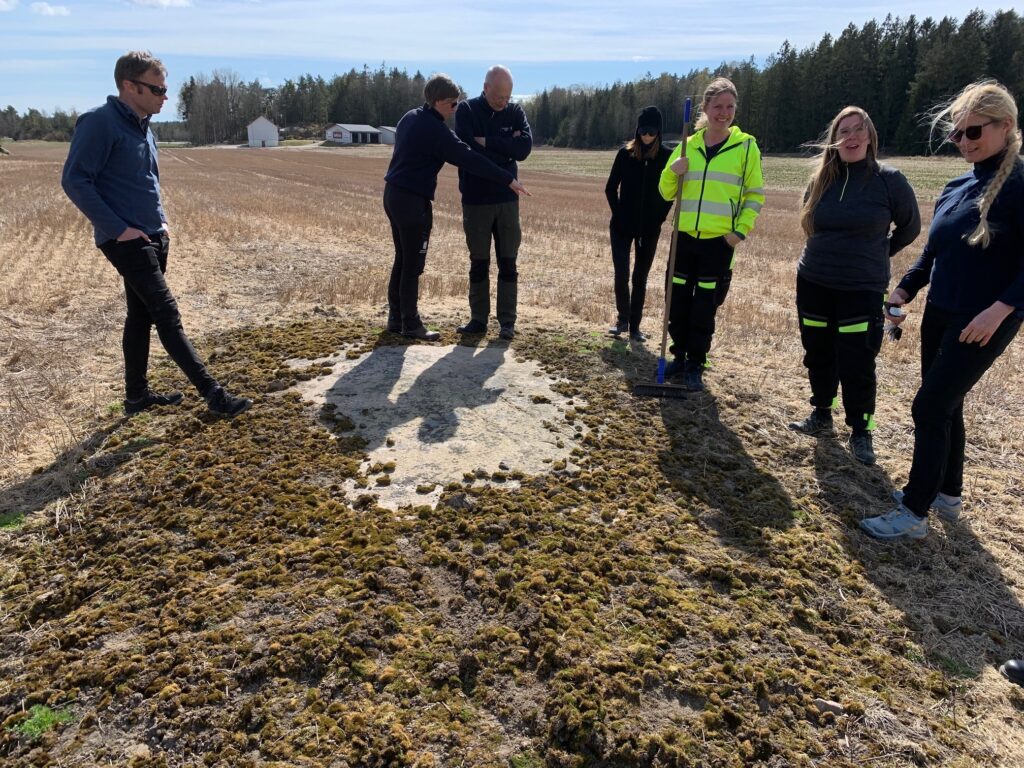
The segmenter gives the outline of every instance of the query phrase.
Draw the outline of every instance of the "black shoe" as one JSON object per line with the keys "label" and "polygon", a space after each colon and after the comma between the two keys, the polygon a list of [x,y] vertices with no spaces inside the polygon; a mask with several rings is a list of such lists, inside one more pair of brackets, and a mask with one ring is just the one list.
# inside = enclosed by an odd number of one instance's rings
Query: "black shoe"
{"label": "black shoe", "polygon": [[703,366],[690,366],[688,365],[684,372],[684,385],[687,390],[695,392],[704,390],[704,384],[702,378],[703,370]]}
{"label": "black shoe", "polygon": [[512,340],[515,335],[514,323],[502,323],[500,327],[499,338],[505,340]]}
{"label": "black shoe", "polygon": [[403,329],[401,333],[402,337],[417,339],[427,341],[438,341],[441,336],[439,332],[428,330],[425,326],[421,325],[417,328],[409,329]]}
{"label": "black shoe", "polygon": [[386,325],[386,331],[390,333],[396,334],[400,334],[402,329],[401,320],[389,319]]}
{"label": "black shoe", "polygon": [[1024,686],[1024,660],[1016,659],[1009,660],[999,667],[999,672],[1010,681],[1020,686]]}
{"label": "black shoe", "polygon": [[849,442],[854,458],[861,463],[870,466],[874,464],[877,459],[873,450],[871,434],[868,432],[854,432],[850,437]]}
{"label": "black shoe", "polygon": [[470,321],[463,325],[457,327],[456,332],[462,335],[481,335],[486,333],[487,329],[487,324],[472,318]]}
{"label": "black shoe", "polygon": [[677,358],[669,362],[668,363],[665,369],[664,375],[666,379],[676,378],[683,374],[684,368],[682,361]]}
{"label": "black shoe", "polygon": [[820,435],[833,432],[833,419],[830,411],[816,408],[807,418],[801,421],[792,422],[788,424],[789,429],[809,435]]}
{"label": "black shoe", "polygon": [[608,333],[612,335],[617,336],[628,331],[628,322],[619,321],[613,326],[608,329]]}
{"label": "black shoe", "polygon": [[647,341],[648,337],[639,330],[635,330],[630,332],[629,337],[631,341],[638,343],[643,343]]}
{"label": "black shoe", "polygon": [[243,397],[230,395],[223,387],[217,386],[206,395],[207,406],[211,413],[221,416],[233,417],[242,413],[250,408],[254,402],[250,399]]}
{"label": "black shoe", "polygon": [[148,389],[143,397],[135,399],[124,399],[124,411],[126,415],[134,415],[154,406],[169,406],[179,404],[183,399],[183,394],[177,391],[164,394],[154,392]]}

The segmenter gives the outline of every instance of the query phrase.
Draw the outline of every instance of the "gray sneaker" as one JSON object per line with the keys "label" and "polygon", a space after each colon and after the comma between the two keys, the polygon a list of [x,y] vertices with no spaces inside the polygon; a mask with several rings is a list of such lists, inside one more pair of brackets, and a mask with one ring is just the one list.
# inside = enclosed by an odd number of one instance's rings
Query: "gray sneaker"
{"label": "gray sneaker", "polygon": [[859,525],[862,530],[872,537],[884,540],[891,540],[904,538],[913,539],[922,539],[927,536],[929,529],[928,517],[919,517],[902,505],[889,512],[882,515],[861,520]]}
{"label": "gray sneaker", "polygon": [[[942,520],[952,523],[958,522],[962,512],[962,500],[958,499],[953,503],[947,502],[938,495],[932,501],[930,505],[930,510],[934,511]],[[894,489],[890,495],[895,502],[902,504],[904,494],[902,490]]]}

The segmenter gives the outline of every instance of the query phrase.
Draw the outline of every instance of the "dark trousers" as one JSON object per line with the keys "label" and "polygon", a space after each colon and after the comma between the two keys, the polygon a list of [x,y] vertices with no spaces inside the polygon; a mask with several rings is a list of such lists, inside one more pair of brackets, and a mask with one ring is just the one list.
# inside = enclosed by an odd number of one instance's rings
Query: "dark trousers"
{"label": "dark trousers", "polygon": [[878,291],[855,291],[837,290],[819,285],[797,276],[797,302],[801,339],[805,353],[803,364],[807,367],[812,393],[811,404],[820,408],[831,408],[841,386],[847,425],[858,431],[873,430],[876,399],[875,361],[881,346],[884,331],[883,294]]}
{"label": "dark trousers", "polygon": [[[628,323],[629,332],[638,331],[642,318],[646,295],[646,286],[649,273],[655,254],[661,229],[636,237],[622,233],[614,227],[610,227],[610,236],[614,274],[614,286],[618,323]],[[632,291],[630,287],[630,252],[635,249],[635,258],[632,273]]]}
{"label": "dark trousers", "polygon": [[964,456],[966,439],[963,416],[964,398],[1016,335],[1021,325],[1021,320],[1013,315],[1006,318],[986,345],[962,343],[958,338],[973,316],[948,312],[927,303],[922,321],[921,342],[922,384],[913,402],[912,413],[915,426],[915,438],[912,464],[902,503],[917,515],[925,516],[937,492],[959,497],[962,493]]}
{"label": "dark trousers", "polygon": [[684,356],[688,365],[701,367],[705,365],[715,329],[715,316],[717,309],[725,300],[731,279],[731,268],[734,252],[723,237],[698,239],[680,231],[678,235],[674,275],[670,276],[672,293],[669,328],[673,344],[673,353],[678,359]]}
{"label": "dark trousers", "polygon": [[111,240],[99,245],[100,249],[122,277],[124,282],[127,308],[122,340],[125,372],[125,398],[135,400],[144,396],[148,388],[147,374],[151,329],[154,325],[163,347],[201,395],[205,395],[218,384],[209,373],[184,332],[176,302],[165,280],[169,243],[166,233],[150,235],[151,242],[139,239],[122,242]]}
{"label": "dark trousers", "polygon": [[395,257],[388,285],[389,322],[401,320],[403,330],[415,330],[422,325],[418,311],[418,298],[419,278],[423,271],[432,227],[432,205],[430,200],[386,183],[383,199],[384,208],[390,223],[395,250]]}
{"label": "dark trousers", "polygon": [[517,256],[521,241],[521,231],[518,200],[498,204],[463,205],[463,225],[470,258],[469,286],[471,318],[486,324],[490,313],[489,272],[492,239],[498,267],[497,286],[497,318],[500,324],[514,324],[517,318]]}

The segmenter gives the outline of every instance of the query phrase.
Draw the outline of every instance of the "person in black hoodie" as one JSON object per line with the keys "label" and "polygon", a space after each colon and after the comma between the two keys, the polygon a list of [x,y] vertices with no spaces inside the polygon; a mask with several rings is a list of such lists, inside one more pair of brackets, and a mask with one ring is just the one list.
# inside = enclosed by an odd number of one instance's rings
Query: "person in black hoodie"
{"label": "person in black hoodie", "polygon": [[1022,144],[1017,105],[1005,87],[991,80],[968,85],[950,104],[940,108],[931,126],[941,125],[973,169],[949,182],[937,200],[927,243],[921,255],[893,291],[889,301],[898,308],[912,301],[920,290],[930,284],[921,324],[921,385],[913,401],[914,451],[908,480],[903,489],[891,493],[898,506],[883,515],[863,519],[859,526],[872,537],[883,539],[924,538],[929,532],[929,509],[951,523],[960,518],[966,438],[963,411],[965,397],[1016,336],[1024,319],[1024,162],[1020,156]]}
{"label": "person in black hoodie", "polygon": [[[656,106],[648,106],[641,111],[633,138],[619,150],[614,160],[605,190],[611,212],[610,230],[617,315],[617,323],[608,331],[615,336],[628,331],[632,340],[641,342],[647,340],[640,328],[645,300],[647,279],[655,254],[662,224],[673,204],[663,199],[658,190],[660,175],[671,153],[662,143],[662,115]],[[630,251],[635,248],[631,293],[629,282]]]}
{"label": "person in black hoodie", "polygon": [[445,123],[455,112],[461,93],[460,88],[446,75],[438,74],[428,80],[424,88],[425,105],[405,113],[397,125],[394,151],[385,179],[383,202],[391,227],[395,250],[395,258],[388,285],[389,316],[386,330],[408,337],[431,341],[439,340],[440,334],[425,327],[418,313],[418,295],[419,275],[423,272],[432,224],[432,203],[439,173],[445,162],[508,187],[517,195],[529,194],[515,176],[474,151],[457,137]]}
{"label": "person in black hoodie", "polygon": [[855,459],[869,466],[875,462],[871,433],[875,425],[876,378],[875,362],[883,337],[883,305],[890,278],[890,259],[918,236],[922,224],[915,194],[900,171],[877,162],[878,136],[869,115],[859,107],[847,106],[836,115],[819,145],[822,149],[806,192],[800,221],[807,238],[797,269],[797,308],[814,409],[806,419],[789,424],[792,430],[814,435],[832,433],[832,410],[841,386],[846,422],[851,428],[850,444]]}

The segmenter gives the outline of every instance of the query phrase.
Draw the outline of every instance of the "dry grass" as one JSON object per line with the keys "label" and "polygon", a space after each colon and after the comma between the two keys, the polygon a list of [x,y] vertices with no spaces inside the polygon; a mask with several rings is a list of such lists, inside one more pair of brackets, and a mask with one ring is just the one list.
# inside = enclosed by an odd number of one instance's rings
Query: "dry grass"
{"label": "dry grass", "polygon": [[[913,439],[908,407],[918,382],[915,315],[900,345],[885,344],[880,361],[877,447],[881,466],[869,472],[846,461],[841,450],[815,446],[786,432],[783,423],[805,412],[808,393],[793,308],[795,265],[803,242],[795,220],[807,167],[801,160],[766,158],[768,203],[754,236],[740,249],[732,292],[721,312],[710,380],[730,383],[718,396],[738,421],[733,430],[762,471],[783,487],[798,511],[811,508],[829,516],[821,541],[837,541],[864,564],[883,623],[904,636],[959,693],[943,700],[963,739],[1004,766],[1023,763],[1018,703],[1007,697],[1005,686],[981,659],[1024,652],[1024,526],[1021,522],[1024,424],[1021,345],[1016,342],[976,389],[967,404],[970,519],[958,536],[937,534],[931,551],[881,548],[843,529],[878,498],[866,489],[905,479]],[[187,328],[194,338],[306,316],[315,306],[380,319],[392,251],[380,200],[389,148],[337,150],[309,148],[260,151],[229,149],[163,149],[162,174],[173,237],[169,280],[178,297]],[[49,510],[58,531],[73,526],[93,490],[74,481],[80,457],[106,438],[108,418],[120,399],[120,329],[124,302],[114,272],[91,244],[91,232],[58,187],[65,145],[17,144],[0,162],[0,484],[56,502]],[[613,153],[542,150],[525,163],[520,177],[535,196],[522,203],[524,241],[520,256],[520,316],[527,327],[590,324],[599,332],[613,316],[604,181]],[[468,283],[455,172],[443,171],[435,209],[434,235],[421,292],[424,315],[460,307]],[[911,746],[921,738],[917,720],[900,723],[881,702],[852,728],[867,739],[879,728],[892,765],[918,759]],[[927,224],[932,196],[963,166],[955,160],[897,160],[890,161],[905,171],[920,194]],[[33,483],[26,473],[51,462],[66,464],[68,476],[47,472],[47,485]],[[647,331],[654,331],[663,306],[658,290],[650,290]],[[897,275],[919,252],[923,238],[895,261]],[[969,701],[970,717],[957,712],[958,696]],[[664,235],[659,260],[668,250]]]}

